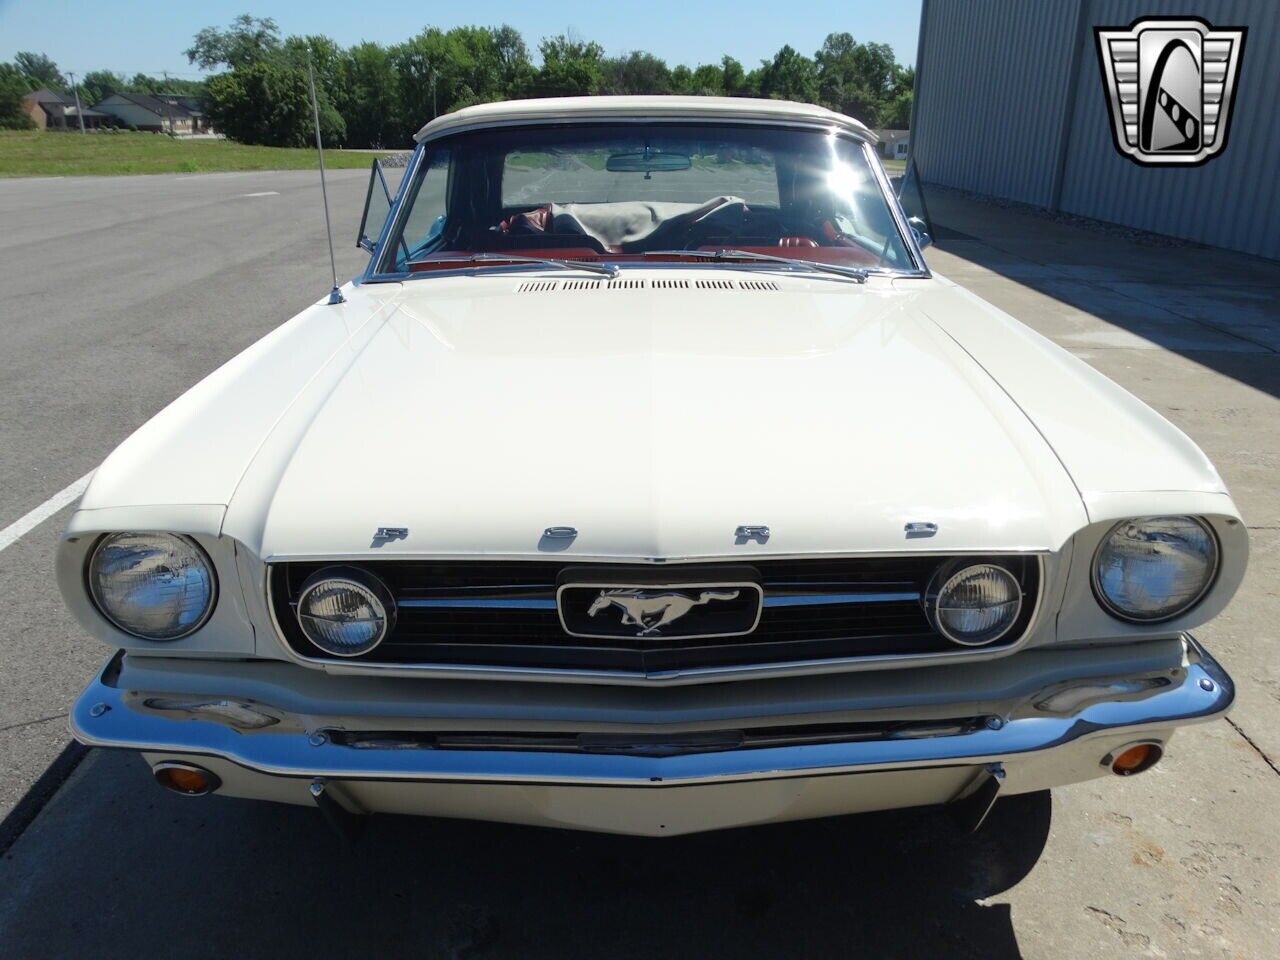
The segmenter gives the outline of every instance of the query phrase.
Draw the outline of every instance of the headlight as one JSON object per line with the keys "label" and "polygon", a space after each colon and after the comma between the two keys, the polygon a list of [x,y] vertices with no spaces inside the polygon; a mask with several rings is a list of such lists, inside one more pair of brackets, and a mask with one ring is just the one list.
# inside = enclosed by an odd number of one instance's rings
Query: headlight
{"label": "headlight", "polygon": [[1098,600],[1108,612],[1119,619],[1148,623],[1171,619],[1187,611],[1201,599],[1211,585],[1218,566],[1218,543],[1210,528],[1201,519],[1185,516],[1131,519],[1117,524],[1104,539],[1096,554],[1093,567],[1093,582]]}
{"label": "headlight", "polygon": [[359,568],[343,567],[329,567],[318,571],[304,582],[297,602],[297,616],[302,631],[315,646],[334,656],[353,657],[370,652],[381,642],[395,624],[395,604],[388,590],[377,577]]}
{"label": "headlight", "polygon": [[992,564],[975,564],[964,567],[948,577],[932,600],[931,612],[936,628],[953,642],[969,646],[979,646],[993,642],[1005,634],[1016,621],[1022,605],[1022,591],[1018,581],[1008,569]]}
{"label": "headlight", "polygon": [[88,569],[89,591],[100,612],[117,628],[138,638],[154,641],[172,641],[188,635],[202,626],[212,611],[216,596],[216,578],[209,557],[191,538],[177,535],[149,533],[119,533],[103,537],[94,550]]}

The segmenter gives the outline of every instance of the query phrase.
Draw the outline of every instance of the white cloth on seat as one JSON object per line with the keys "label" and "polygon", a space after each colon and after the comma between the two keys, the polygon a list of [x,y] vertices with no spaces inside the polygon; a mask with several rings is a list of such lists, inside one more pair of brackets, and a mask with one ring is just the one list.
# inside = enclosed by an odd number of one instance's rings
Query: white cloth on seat
{"label": "white cloth on seat", "polygon": [[617,202],[550,204],[551,231],[558,234],[577,233],[592,237],[608,248],[614,248],[646,239],[662,228],[682,223],[691,224],[711,219],[741,218],[747,203],[740,197],[720,196],[702,203],[631,201]]}

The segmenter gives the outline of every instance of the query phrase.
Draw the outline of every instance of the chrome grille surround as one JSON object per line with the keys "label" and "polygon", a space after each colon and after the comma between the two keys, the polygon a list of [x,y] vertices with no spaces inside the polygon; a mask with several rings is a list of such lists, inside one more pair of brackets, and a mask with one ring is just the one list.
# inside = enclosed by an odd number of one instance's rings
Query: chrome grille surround
{"label": "chrome grille surround", "polygon": [[[662,658],[672,650],[631,649],[631,663],[619,658],[616,648],[605,657],[573,660],[572,655],[597,653],[591,642],[560,633],[554,644],[520,641],[517,621],[482,624],[492,632],[487,642],[428,642],[417,656],[386,657],[399,648],[393,637],[384,642],[379,659],[355,658],[340,661],[298,645],[289,600],[289,572],[296,576],[333,560],[292,560],[270,563],[266,571],[267,604],[285,659],[338,673],[630,684],[678,684],[943,663],[959,658],[977,660],[1006,655],[1022,647],[1040,623],[1046,577],[1043,551],[1014,552],[783,557],[759,558],[745,565],[759,569],[768,609],[821,606],[796,578],[805,564],[845,565],[854,571],[891,563],[918,565],[921,593],[927,580],[924,573],[955,559],[994,560],[1014,567],[1025,589],[1024,611],[1015,630],[988,647],[958,648],[930,629],[936,645],[852,651],[838,647],[845,634],[794,643],[764,635],[732,638],[719,646],[728,650],[700,661],[671,662]],[[525,591],[524,597],[503,597],[489,610],[503,611],[503,600],[542,601],[540,609],[552,623],[558,620],[552,585],[562,569],[590,570],[630,583],[641,569],[668,584],[677,576],[705,578],[708,569],[722,568],[726,574],[742,569],[742,559],[665,562],[571,561],[560,559],[483,560],[414,558],[364,561],[365,565],[387,579],[404,616],[401,626],[412,623],[413,600],[458,598],[413,596],[396,578],[417,568],[452,569],[457,580],[448,589]],[[915,615],[903,608],[905,590],[864,590],[870,600],[838,606],[886,615],[913,615],[927,623],[923,605],[915,599]],[[485,584],[459,578],[487,567],[512,566],[542,574],[539,582],[514,580]],[[780,589],[775,567],[793,571],[789,590]],[[916,643],[928,638],[908,630]],[[503,653],[521,652],[524,656],[511,658]],[[886,630],[874,635],[886,640]]]}

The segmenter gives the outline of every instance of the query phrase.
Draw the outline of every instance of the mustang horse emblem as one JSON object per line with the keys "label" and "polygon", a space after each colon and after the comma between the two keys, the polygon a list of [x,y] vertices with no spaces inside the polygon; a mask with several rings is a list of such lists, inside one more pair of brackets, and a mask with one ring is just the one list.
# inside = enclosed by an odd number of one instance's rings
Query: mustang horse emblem
{"label": "mustang horse emblem", "polygon": [[622,611],[622,624],[640,627],[637,636],[653,635],[660,629],[686,615],[694,607],[718,600],[733,600],[739,596],[739,590],[714,590],[702,591],[696,598],[681,593],[669,591],[649,591],[619,588],[602,590],[588,610],[588,615],[592,617],[611,606],[617,606]]}

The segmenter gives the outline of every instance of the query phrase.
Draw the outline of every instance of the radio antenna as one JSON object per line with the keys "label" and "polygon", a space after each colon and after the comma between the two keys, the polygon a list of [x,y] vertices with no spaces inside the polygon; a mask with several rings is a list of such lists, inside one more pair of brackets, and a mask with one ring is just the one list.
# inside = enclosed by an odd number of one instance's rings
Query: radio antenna
{"label": "radio antenna", "polygon": [[332,286],[328,301],[329,306],[345,301],[340,289],[338,283],[327,193],[320,122],[314,72],[310,55],[308,55],[308,69],[310,92],[315,129],[315,136],[318,155],[324,212],[332,275]]}

